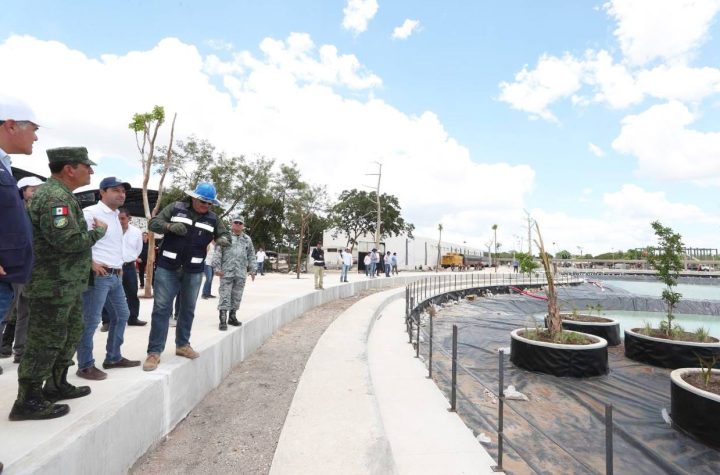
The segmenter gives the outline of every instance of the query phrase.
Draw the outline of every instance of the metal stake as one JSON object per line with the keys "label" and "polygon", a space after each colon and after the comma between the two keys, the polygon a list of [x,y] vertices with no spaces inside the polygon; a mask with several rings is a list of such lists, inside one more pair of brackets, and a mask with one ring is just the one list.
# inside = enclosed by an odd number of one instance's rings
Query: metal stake
{"label": "metal stake", "polygon": [[605,409],[606,435],[606,475],[612,475],[613,473],[613,412],[613,408],[612,404],[606,404]]}
{"label": "metal stake", "polygon": [[429,319],[429,347],[428,370],[428,378],[432,380],[432,370],[433,348],[433,316],[431,312]]}
{"label": "metal stake", "polygon": [[498,462],[497,471],[502,471],[503,452],[504,422],[504,350],[500,349],[499,352],[499,386],[498,425]]}
{"label": "metal stake", "polygon": [[452,346],[452,373],[451,396],[451,406],[449,411],[456,412],[456,396],[457,374],[457,344],[458,330],[457,325],[453,325]]}

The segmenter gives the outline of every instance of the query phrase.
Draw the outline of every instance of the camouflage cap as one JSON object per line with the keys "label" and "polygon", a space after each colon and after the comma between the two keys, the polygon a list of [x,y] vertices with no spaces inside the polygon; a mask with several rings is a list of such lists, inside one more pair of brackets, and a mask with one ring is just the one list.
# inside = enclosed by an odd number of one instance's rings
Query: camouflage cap
{"label": "camouflage cap", "polygon": [[88,158],[88,150],[84,147],[60,147],[58,148],[48,149],[46,152],[50,163],[68,162],[71,163],[80,163],[92,166],[97,164]]}

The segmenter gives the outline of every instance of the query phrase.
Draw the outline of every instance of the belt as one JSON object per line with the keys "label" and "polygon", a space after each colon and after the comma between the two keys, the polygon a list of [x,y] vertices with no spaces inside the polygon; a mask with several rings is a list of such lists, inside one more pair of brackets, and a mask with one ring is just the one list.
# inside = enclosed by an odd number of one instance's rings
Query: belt
{"label": "belt", "polygon": [[118,268],[112,268],[104,266],[103,267],[109,275],[119,275],[122,273],[122,269]]}
{"label": "belt", "polygon": [[129,261],[124,263],[123,262],[123,266],[131,265],[135,265],[136,262],[134,261]]}

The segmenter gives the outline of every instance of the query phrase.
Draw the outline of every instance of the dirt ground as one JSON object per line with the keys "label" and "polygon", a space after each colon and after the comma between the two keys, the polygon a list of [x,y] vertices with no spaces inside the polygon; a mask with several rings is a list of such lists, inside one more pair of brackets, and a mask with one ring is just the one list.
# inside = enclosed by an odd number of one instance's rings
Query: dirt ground
{"label": "dirt ground", "polygon": [[214,390],[155,448],[138,460],[129,473],[136,475],[155,474],[208,474],[223,473],[268,474],[282,428],[299,380],[309,357],[318,340],[325,330],[340,314],[359,300],[377,291],[369,290],[349,298],[340,299],[312,309],[280,329],[255,352],[233,370],[218,388]]}

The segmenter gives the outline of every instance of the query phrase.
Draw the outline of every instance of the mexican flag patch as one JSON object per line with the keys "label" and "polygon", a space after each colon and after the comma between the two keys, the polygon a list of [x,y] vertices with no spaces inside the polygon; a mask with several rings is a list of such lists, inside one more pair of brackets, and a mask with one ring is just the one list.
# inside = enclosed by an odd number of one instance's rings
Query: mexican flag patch
{"label": "mexican flag patch", "polygon": [[56,206],[58,207],[53,207],[51,211],[53,217],[54,216],[66,216],[70,213],[67,206]]}

